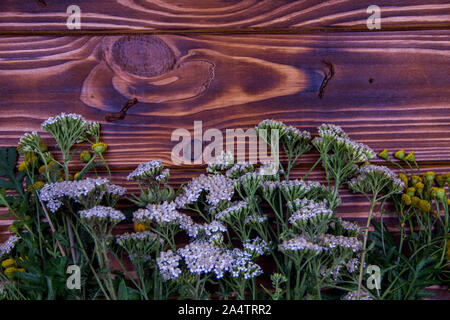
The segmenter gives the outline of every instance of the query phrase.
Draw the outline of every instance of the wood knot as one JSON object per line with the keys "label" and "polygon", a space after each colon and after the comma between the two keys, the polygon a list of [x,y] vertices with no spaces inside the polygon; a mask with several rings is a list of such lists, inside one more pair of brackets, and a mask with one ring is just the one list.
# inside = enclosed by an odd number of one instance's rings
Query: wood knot
{"label": "wood knot", "polygon": [[112,56],[115,63],[124,71],[142,77],[153,77],[158,76],[172,70],[176,62],[175,56],[173,52],[165,42],[154,36],[148,35],[133,35],[119,38],[113,45],[112,50]]}

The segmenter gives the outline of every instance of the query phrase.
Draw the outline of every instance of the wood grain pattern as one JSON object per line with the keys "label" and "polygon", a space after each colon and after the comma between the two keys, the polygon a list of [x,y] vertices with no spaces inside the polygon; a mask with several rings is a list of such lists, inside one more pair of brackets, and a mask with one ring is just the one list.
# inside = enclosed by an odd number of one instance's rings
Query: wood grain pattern
{"label": "wood grain pattern", "polygon": [[[251,128],[263,119],[273,118],[312,132],[323,122],[332,122],[340,125],[355,139],[368,144],[378,152],[384,148],[415,150],[418,161],[425,166],[444,173],[450,169],[449,47],[450,31],[434,31],[292,35],[229,35],[215,36],[145,35],[94,37],[0,37],[0,145],[15,145],[22,133],[34,130],[41,132],[40,125],[48,116],[63,112],[75,112],[102,123],[104,140],[109,146],[107,158],[114,172],[113,182],[129,187],[130,191],[136,191],[137,187],[125,181],[126,174],[141,162],[159,158],[172,170],[173,182],[177,186],[204,171],[202,166],[174,166],[171,160],[171,150],[177,142],[170,139],[173,130],[179,128],[192,129],[194,121],[203,120],[203,129]],[[342,217],[364,219],[367,213],[367,205],[361,197],[343,192],[344,202],[340,210]],[[118,112],[128,100],[137,97],[140,102],[129,109],[123,120],[108,122],[104,120],[108,113]],[[328,69],[323,60],[333,63],[335,73],[325,89],[323,98],[319,100],[318,91]],[[302,158],[302,163],[294,177],[301,177],[318,155],[311,153]],[[310,177],[315,180],[324,181],[320,171]],[[9,221],[0,221],[0,230],[5,230]],[[44,135],[46,141],[52,143],[48,136]]]}
{"label": "wood grain pattern", "polygon": [[[0,32],[22,31],[27,32],[52,31],[68,31],[66,25],[67,16],[66,11],[71,4],[77,4],[82,10],[82,30],[186,30],[220,29],[224,32],[251,28],[253,31],[267,28],[278,29],[324,29],[321,31],[360,29],[367,30],[366,21],[369,16],[366,11],[373,1],[331,0],[326,1],[308,0],[219,0],[197,1],[175,0],[162,1],[148,0],[100,0],[96,1],[84,0],[75,1],[69,0],[22,1],[8,0],[2,2],[2,11],[0,15]],[[438,28],[449,27],[450,7],[449,1],[437,0],[422,1],[412,0],[380,0],[375,3],[382,8],[382,21],[384,29]]]}

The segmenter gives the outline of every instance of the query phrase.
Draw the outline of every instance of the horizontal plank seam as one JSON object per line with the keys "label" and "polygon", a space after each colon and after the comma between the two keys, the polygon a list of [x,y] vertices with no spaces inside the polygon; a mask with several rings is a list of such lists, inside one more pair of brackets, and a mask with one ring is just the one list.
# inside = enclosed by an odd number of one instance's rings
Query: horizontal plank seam
{"label": "horizontal plank seam", "polygon": [[380,29],[369,30],[366,26],[346,26],[326,27],[306,28],[299,28],[295,27],[289,28],[223,28],[213,29],[209,28],[199,29],[121,29],[99,30],[0,30],[0,36],[103,36],[114,36],[141,34],[194,35],[210,35],[233,34],[306,34],[329,33],[371,32],[371,33],[407,31],[450,30],[450,23],[427,26],[413,25],[391,26],[384,26]]}

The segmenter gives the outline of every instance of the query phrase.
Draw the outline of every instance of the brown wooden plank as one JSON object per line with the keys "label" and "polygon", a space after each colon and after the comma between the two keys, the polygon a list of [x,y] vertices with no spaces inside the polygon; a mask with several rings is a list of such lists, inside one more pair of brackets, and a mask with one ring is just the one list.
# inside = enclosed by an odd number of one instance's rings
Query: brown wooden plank
{"label": "brown wooden plank", "polygon": [[[450,31],[422,31],[416,32],[357,33],[311,35],[143,36],[121,37],[28,37],[0,38],[0,145],[16,145],[19,137],[25,132],[37,130],[47,117],[63,112],[75,112],[102,123],[104,140],[109,146],[107,158],[114,172],[114,182],[127,185],[124,178],[138,163],[152,159],[162,159],[173,171],[173,184],[184,183],[205,169],[197,166],[174,166],[169,155],[176,142],[169,141],[172,131],[178,128],[192,129],[194,121],[203,120],[203,129],[251,128],[265,118],[273,118],[313,132],[322,122],[332,122],[340,125],[355,139],[368,144],[378,152],[384,148],[414,150],[419,161],[428,167],[448,171],[450,167],[449,51]],[[345,201],[340,212],[346,217],[365,218],[367,206],[361,199],[344,193]],[[124,103],[135,96],[141,101],[131,108],[123,120],[106,122],[105,115],[121,110]],[[328,67],[321,60],[332,63],[336,72],[326,87],[322,100],[317,95]],[[318,156],[312,152],[302,159],[303,164],[295,177],[300,177]],[[320,179],[322,172],[311,175]],[[46,142],[52,143],[48,136],[44,134]]]}
{"label": "brown wooden plank", "polygon": [[449,28],[450,6],[449,1],[437,0],[422,1],[412,0],[381,0],[376,2],[365,0],[360,1],[340,0],[317,1],[311,0],[294,1],[290,0],[215,0],[191,1],[181,0],[159,1],[133,0],[100,0],[96,1],[84,0],[75,1],[69,0],[37,0],[23,1],[7,0],[2,2],[2,11],[0,15],[0,32],[11,31],[37,32],[42,31],[68,31],[66,24],[67,16],[66,11],[69,6],[75,4],[79,6],[82,12],[82,30],[198,30],[213,29],[219,32],[249,29],[261,30],[265,28],[295,30],[326,28],[322,31],[332,30],[367,29],[366,22],[369,15],[366,11],[369,6],[375,4],[381,7],[382,26],[385,30],[393,28]]}

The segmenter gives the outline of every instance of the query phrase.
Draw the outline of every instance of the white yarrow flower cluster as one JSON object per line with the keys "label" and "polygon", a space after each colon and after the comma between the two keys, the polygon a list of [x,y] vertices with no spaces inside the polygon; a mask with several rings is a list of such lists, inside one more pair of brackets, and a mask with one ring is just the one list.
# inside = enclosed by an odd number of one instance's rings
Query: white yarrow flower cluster
{"label": "white yarrow flower cluster", "polygon": [[0,258],[5,255],[10,253],[14,248],[17,242],[20,238],[18,236],[14,235],[12,235],[2,244],[0,246]]}
{"label": "white yarrow flower cluster", "polygon": [[78,181],[66,181],[47,184],[40,190],[40,196],[42,201],[46,202],[46,206],[54,213],[62,206],[62,199],[67,199],[72,200],[78,203],[85,197],[95,191],[100,191],[96,198],[101,199],[106,192],[111,192],[120,196],[125,193],[125,189],[119,187],[110,185],[108,188],[108,180],[101,178],[95,179],[88,178]]}
{"label": "white yarrow flower cluster", "polygon": [[301,131],[297,128],[293,126],[286,126],[284,129],[284,139],[295,142],[296,141],[302,140],[306,142],[310,141],[311,140],[311,136],[310,132],[306,131]]}
{"label": "white yarrow flower cluster", "polygon": [[81,120],[81,122],[85,124],[83,125],[87,125],[86,121],[81,115],[72,113],[67,114],[65,113],[61,113],[60,115],[53,117],[48,118],[48,119],[41,124],[41,129],[48,130],[49,127],[55,124],[59,124],[63,121],[67,121],[69,120],[76,121]]}
{"label": "white yarrow flower cluster", "polygon": [[305,182],[302,180],[290,180],[288,181],[283,181],[279,183],[279,187],[287,201],[292,201],[296,199],[302,198],[306,196],[309,198],[322,198],[328,191],[329,193],[329,189],[320,183],[311,181]]}
{"label": "white yarrow flower cluster", "polygon": [[204,237],[207,239],[209,239],[217,234],[226,232],[228,230],[227,229],[220,221],[214,220],[212,222],[204,224],[201,224],[193,223],[187,227],[187,232],[190,237],[198,238],[200,237]]}
{"label": "white yarrow flower cluster", "polygon": [[385,166],[369,165],[365,165],[360,170],[360,174],[349,182],[349,186],[353,191],[362,192],[371,192],[376,189],[380,186],[385,186],[385,188],[389,189],[389,192],[396,193],[401,193],[404,189],[406,187],[403,181],[396,176],[393,171]]}
{"label": "white yarrow flower cluster", "polygon": [[216,206],[221,201],[230,201],[234,193],[233,180],[223,175],[203,175],[203,174],[198,177],[194,178],[189,184],[185,186],[183,191],[174,201],[176,204],[177,208],[182,208],[198,200],[203,191],[207,192],[206,199],[207,203],[212,206]]}
{"label": "white yarrow flower cluster", "polygon": [[238,163],[234,164],[231,168],[226,171],[225,175],[228,177],[233,179],[241,177],[243,175],[248,172],[253,172],[254,170],[253,164],[244,162],[242,163]]}
{"label": "white yarrow flower cluster", "polygon": [[254,238],[256,239],[248,239],[243,245],[244,250],[250,254],[252,258],[253,259],[257,257],[261,256],[269,252],[270,251],[269,246],[266,241],[265,241],[259,237]]}
{"label": "white yarrow flower cluster", "polygon": [[126,188],[116,185],[111,184],[107,184],[106,189],[106,193],[111,194],[109,195],[123,196],[126,192]]}
{"label": "white yarrow flower cluster", "polygon": [[92,208],[91,209],[79,211],[79,215],[80,215],[82,219],[90,220],[97,219],[104,220],[108,220],[114,222],[119,222],[126,219],[122,212],[113,208],[109,207],[101,206],[96,206]]}
{"label": "white yarrow flower cluster", "polygon": [[161,160],[154,160],[139,164],[135,170],[130,173],[127,177],[127,180],[136,180],[145,179],[150,178],[148,179],[153,179],[157,177],[162,174],[163,169],[163,165]]}
{"label": "white yarrow flower cluster", "polygon": [[324,249],[324,248],[307,240],[304,236],[300,235],[291,239],[283,241],[279,246],[279,250],[283,252],[291,252],[289,251],[295,252],[308,253],[317,254],[321,253]]}
{"label": "white yarrow flower cluster", "polygon": [[140,209],[133,213],[133,217],[135,222],[147,222],[151,221],[159,224],[180,223],[184,215],[177,211],[175,203],[166,201],[161,204],[154,205],[150,205],[143,209]]}
{"label": "white yarrow flower cluster", "polygon": [[332,250],[338,248],[349,249],[355,252],[359,252],[362,248],[362,242],[355,237],[347,237],[341,235],[337,236],[329,234],[319,234],[319,240],[322,246],[328,250]]}
{"label": "white yarrow flower cluster", "polygon": [[218,172],[229,169],[233,166],[234,162],[234,156],[232,152],[230,151],[222,151],[218,156],[213,159],[213,161],[209,162],[207,168],[207,172],[209,173],[213,173]]}
{"label": "white yarrow flower cluster", "polygon": [[218,279],[222,278],[226,272],[230,269],[233,258],[229,252],[218,247],[206,241],[195,241],[190,243],[177,251],[180,256],[183,257],[185,263],[190,273],[199,275],[203,274],[214,273]]}
{"label": "white yarrow flower cluster", "polygon": [[350,292],[343,297],[343,300],[366,300],[372,300],[372,299],[368,293],[364,291],[361,291],[360,296],[360,298],[358,299],[358,295],[357,291],[353,291],[351,292]]}
{"label": "white yarrow flower cluster", "polygon": [[329,219],[333,216],[333,211],[327,207],[326,202],[317,202],[310,200],[303,199],[306,203],[298,210],[293,213],[289,219],[289,223],[300,228],[304,227],[309,222],[314,224]]}
{"label": "white yarrow flower cluster", "polygon": [[215,219],[224,221],[235,215],[239,215],[244,211],[248,209],[248,203],[245,201],[240,201],[238,202],[234,202],[231,206],[220,212],[216,214]]}
{"label": "white yarrow flower cluster", "polygon": [[230,269],[231,276],[235,278],[243,278],[246,280],[254,278],[262,274],[263,272],[262,268],[252,260],[252,256],[249,252],[238,249],[231,250],[232,257]]}
{"label": "white yarrow flower cluster", "polygon": [[18,146],[20,147],[20,151],[24,153],[33,152],[35,152],[39,150],[39,143],[41,142],[41,138],[36,131],[34,131],[30,133],[26,133],[19,139]]}
{"label": "white yarrow flower cluster", "polygon": [[304,199],[296,199],[292,201],[287,202],[287,207],[289,211],[294,212],[300,210],[304,208],[312,210],[327,209],[328,209],[328,204],[327,200],[319,201],[312,200],[307,198],[302,198]]}
{"label": "white yarrow flower cluster", "polygon": [[160,253],[159,257],[157,259],[157,263],[159,271],[165,281],[170,280],[178,278],[182,272],[180,268],[179,262],[182,258],[171,250]]}
{"label": "white yarrow flower cluster", "polygon": [[138,242],[142,240],[153,239],[158,237],[155,233],[148,231],[141,231],[143,232],[125,233],[120,235],[116,237],[116,242],[119,244],[129,240]]}

